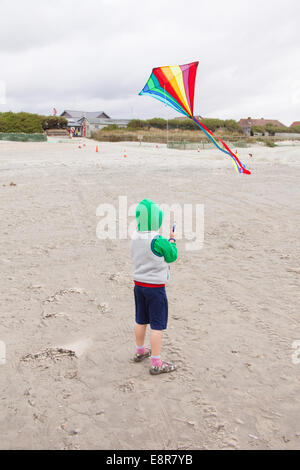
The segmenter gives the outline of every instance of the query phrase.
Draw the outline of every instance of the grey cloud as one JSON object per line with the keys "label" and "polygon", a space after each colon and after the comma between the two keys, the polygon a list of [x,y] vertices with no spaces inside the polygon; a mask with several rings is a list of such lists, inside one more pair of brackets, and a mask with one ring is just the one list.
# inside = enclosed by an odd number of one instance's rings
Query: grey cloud
{"label": "grey cloud", "polygon": [[107,113],[122,117],[174,116],[174,112],[165,108],[160,102],[136,96],[145,83],[153,67],[199,60],[195,99],[195,111],[203,115],[237,119],[258,113],[268,117],[276,117],[288,123],[300,118],[299,99],[300,68],[299,61],[300,35],[298,25],[300,6],[297,0],[274,1],[271,6],[256,0],[207,2],[194,0],[185,3],[177,0],[163,2],[155,0],[150,2],[131,0],[126,2],[119,0],[86,0],[83,7],[82,1],[57,0],[50,3],[28,0],[24,11],[25,2],[2,0],[2,15],[0,21],[0,80],[5,80],[7,85],[7,107],[17,110],[24,109],[47,113],[54,105],[59,111],[68,108],[105,109]]}

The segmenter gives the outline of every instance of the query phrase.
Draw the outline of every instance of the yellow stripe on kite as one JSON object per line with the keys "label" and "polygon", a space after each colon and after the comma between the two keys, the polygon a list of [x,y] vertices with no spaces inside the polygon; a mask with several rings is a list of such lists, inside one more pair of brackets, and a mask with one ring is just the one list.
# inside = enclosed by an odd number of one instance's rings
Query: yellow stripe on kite
{"label": "yellow stripe on kite", "polygon": [[[232,159],[234,166],[235,169],[238,174],[239,174],[239,171],[238,166],[235,160],[232,158]],[[238,157],[238,153],[234,154]]]}
{"label": "yellow stripe on kite", "polygon": [[[176,69],[176,66],[171,67],[167,66],[165,67],[161,67],[161,71],[162,71],[166,78],[170,83],[176,93],[181,101],[182,106],[183,106],[188,113],[191,114],[191,112],[189,108],[190,107],[185,105],[186,101],[182,95],[176,79],[174,76],[174,72],[170,68]],[[180,71],[181,74],[181,69],[178,67],[176,71],[177,75]]]}
{"label": "yellow stripe on kite", "polygon": [[180,66],[170,66],[170,68],[174,74],[174,77],[177,83],[180,90],[181,94],[183,98],[183,101],[187,109],[189,110],[189,111],[191,115],[191,112],[187,98],[185,89],[184,84],[182,72]]}

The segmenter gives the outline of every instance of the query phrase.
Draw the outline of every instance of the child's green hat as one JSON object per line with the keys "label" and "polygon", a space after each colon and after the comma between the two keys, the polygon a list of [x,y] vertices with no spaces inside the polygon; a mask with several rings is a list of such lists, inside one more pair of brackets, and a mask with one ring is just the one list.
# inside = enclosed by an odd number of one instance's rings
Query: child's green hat
{"label": "child's green hat", "polygon": [[136,216],[138,231],[157,231],[161,226],[163,220],[164,214],[163,210],[159,206],[159,205],[149,199],[144,199],[137,205],[136,212]]}

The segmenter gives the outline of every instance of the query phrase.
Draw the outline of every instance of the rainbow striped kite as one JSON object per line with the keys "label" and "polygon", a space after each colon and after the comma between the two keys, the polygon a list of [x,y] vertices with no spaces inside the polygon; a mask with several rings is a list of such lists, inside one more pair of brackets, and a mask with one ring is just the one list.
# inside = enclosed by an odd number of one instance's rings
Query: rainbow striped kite
{"label": "rainbow striped kite", "polygon": [[240,161],[237,156],[230,149],[224,141],[217,137],[203,124],[193,115],[194,94],[196,74],[198,62],[194,62],[184,65],[166,66],[154,68],[146,84],[143,89],[138,95],[148,94],[168,105],[180,113],[193,120],[213,143],[218,149],[231,157],[238,173],[251,174]]}

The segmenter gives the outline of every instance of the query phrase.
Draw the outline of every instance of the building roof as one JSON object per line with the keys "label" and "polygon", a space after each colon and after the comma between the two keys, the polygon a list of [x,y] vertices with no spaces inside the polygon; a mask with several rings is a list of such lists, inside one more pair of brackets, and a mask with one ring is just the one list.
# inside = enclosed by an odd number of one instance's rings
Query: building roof
{"label": "building roof", "polygon": [[109,119],[110,117],[103,111],[92,112],[84,111],[68,110],[64,110],[64,111],[61,115],[61,116],[65,116],[67,118],[73,118],[78,120],[84,117],[91,118],[91,119],[96,118],[104,118]]}
{"label": "building roof", "polygon": [[[106,125],[111,124],[115,124],[119,123],[121,124],[125,124],[129,123],[130,119],[120,119],[102,118],[92,118],[86,117],[86,120],[91,124],[104,124]],[[82,118],[81,122],[83,120]]]}
{"label": "building roof", "polygon": [[247,119],[240,119],[239,124],[242,128],[245,127],[260,126],[264,126],[267,124],[273,124],[278,127],[287,127],[279,121],[278,120],[270,119],[263,119],[265,118],[257,119],[253,119],[250,117]]}
{"label": "building roof", "polygon": [[[112,120],[109,118],[101,118],[95,117],[85,116],[86,120],[91,124],[106,124],[110,122]],[[83,121],[84,117],[82,120]]]}
{"label": "building roof", "polygon": [[300,121],[296,121],[294,122],[289,126],[292,127],[300,126]]}
{"label": "building roof", "polygon": [[82,120],[72,119],[68,119],[68,123],[67,126],[70,127],[81,127],[82,123]]}
{"label": "building roof", "polygon": [[[187,116],[175,116],[176,117],[172,118],[170,119],[182,120],[186,120],[190,118]],[[195,115],[193,116],[197,118],[196,119],[200,120],[205,119],[203,116],[199,115]]]}

